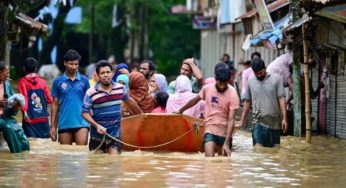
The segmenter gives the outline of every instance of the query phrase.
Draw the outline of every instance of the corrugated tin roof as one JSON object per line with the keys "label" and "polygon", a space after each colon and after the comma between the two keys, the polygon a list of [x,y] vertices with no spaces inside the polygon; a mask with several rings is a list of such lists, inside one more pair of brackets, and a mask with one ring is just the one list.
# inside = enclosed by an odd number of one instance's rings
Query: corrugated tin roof
{"label": "corrugated tin roof", "polygon": [[[289,0],[278,0],[268,5],[267,6],[269,12],[272,12],[281,8],[289,4]],[[257,10],[255,8],[250,11],[244,14],[237,18],[235,19],[240,19],[249,18],[255,16],[257,14]]]}

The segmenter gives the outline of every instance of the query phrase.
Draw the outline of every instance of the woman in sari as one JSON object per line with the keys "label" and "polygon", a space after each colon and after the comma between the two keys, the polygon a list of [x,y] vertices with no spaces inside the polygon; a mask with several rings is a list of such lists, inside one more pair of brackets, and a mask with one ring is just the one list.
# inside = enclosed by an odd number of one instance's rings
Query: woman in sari
{"label": "woman in sari", "polygon": [[167,81],[165,76],[161,74],[156,73],[151,77],[149,85],[150,94],[154,97],[156,93],[160,91],[165,92],[167,92],[168,86]]}
{"label": "woman in sari", "polygon": [[[167,102],[166,108],[166,112],[169,113],[177,112],[180,108],[184,106],[190,99],[194,98],[197,94],[192,93],[192,88],[190,79],[186,76],[185,75],[181,75],[177,77],[175,84],[175,93],[171,96],[169,98]],[[203,106],[204,101],[201,101],[191,108],[185,111],[184,110],[184,114],[199,118],[201,117],[204,111],[204,104]]]}

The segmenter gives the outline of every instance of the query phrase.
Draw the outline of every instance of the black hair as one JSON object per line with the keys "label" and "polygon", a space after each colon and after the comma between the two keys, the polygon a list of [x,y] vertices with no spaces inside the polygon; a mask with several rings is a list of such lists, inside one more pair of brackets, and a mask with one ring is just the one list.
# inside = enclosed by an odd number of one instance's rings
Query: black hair
{"label": "black hair", "polygon": [[81,59],[81,57],[78,52],[72,49],[69,50],[64,54],[63,59],[65,62],[69,61],[73,61],[77,60],[80,61]]}
{"label": "black hair", "polygon": [[104,67],[108,67],[106,66],[110,67],[111,71],[113,71],[113,68],[111,64],[106,60],[101,60],[97,62],[96,67],[96,73],[99,74],[101,68]]}
{"label": "black hair", "polygon": [[247,65],[251,65],[251,62],[252,61],[248,60],[247,61],[246,60],[244,64]]}
{"label": "black hair", "polygon": [[231,74],[230,74],[231,72],[228,66],[229,65],[227,65],[223,63],[219,63],[215,65],[214,73],[215,75],[215,80],[217,80],[223,82],[229,81]]}
{"label": "black hair", "polygon": [[0,62],[0,72],[4,71],[6,69],[6,65],[4,63]]}
{"label": "black hair", "polygon": [[260,71],[265,68],[265,63],[262,59],[258,59],[256,58],[252,60],[251,63],[251,68],[252,68],[254,72],[256,72]]}
{"label": "black hair", "polygon": [[251,56],[251,60],[255,57],[253,56],[258,56],[260,60],[261,58],[261,54],[258,52],[256,51],[252,53]]}
{"label": "black hair", "polygon": [[24,66],[26,73],[34,73],[36,72],[39,65],[38,61],[34,58],[33,57],[29,57],[27,58],[26,58],[24,62]]}
{"label": "black hair", "polygon": [[165,108],[166,108],[167,101],[169,97],[168,93],[163,91],[159,91],[155,94],[154,99],[155,101],[160,107]]}
{"label": "black hair", "polygon": [[141,64],[148,63],[149,67],[149,71],[155,71],[156,69],[154,62],[150,60],[143,60],[141,63]]}
{"label": "black hair", "polygon": [[230,59],[230,55],[226,53],[224,53],[223,56],[224,58],[225,56],[229,59]]}

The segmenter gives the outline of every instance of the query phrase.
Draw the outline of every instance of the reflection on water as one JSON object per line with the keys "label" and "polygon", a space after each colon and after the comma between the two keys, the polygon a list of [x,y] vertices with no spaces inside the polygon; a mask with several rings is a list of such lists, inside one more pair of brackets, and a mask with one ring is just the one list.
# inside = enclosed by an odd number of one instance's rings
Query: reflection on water
{"label": "reflection on water", "polygon": [[234,151],[231,158],[220,157],[212,158],[205,158],[203,153],[186,154],[182,153],[158,153],[137,151],[133,152],[123,152],[121,156],[110,156],[106,154],[93,154],[88,152],[86,146],[62,146],[43,139],[31,140],[31,152],[16,154],[11,154],[7,152],[0,152],[0,185],[11,187],[126,187],[131,186],[144,187],[224,187],[228,186],[239,187],[289,187],[293,186],[300,187],[342,187],[346,180],[346,141],[328,137],[314,136],[312,145],[306,144],[303,138],[291,137],[283,137],[281,147],[273,149],[263,148],[253,148],[251,134],[246,132],[238,132],[234,139]]}

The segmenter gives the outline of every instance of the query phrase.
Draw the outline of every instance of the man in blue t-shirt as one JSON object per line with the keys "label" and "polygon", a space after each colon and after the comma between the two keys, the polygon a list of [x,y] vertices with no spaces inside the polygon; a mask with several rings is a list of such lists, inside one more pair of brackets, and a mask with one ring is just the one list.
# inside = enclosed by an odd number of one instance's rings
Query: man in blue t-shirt
{"label": "man in blue t-shirt", "polygon": [[90,87],[87,77],[82,75],[78,72],[79,66],[79,62],[81,57],[76,51],[71,49],[66,52],[64,56],[64,63],[66,70],[64,74],[55,79],[52,88],[52,94],[53,100],[51,120],[52,127],[51,128],[50,135],[52,140],[55,141],[57,140],[57,129],[58,127],[59,140],[60,144],[67,144],[72,145],[73,141],[78,145],[87,145],[88,139],[89,125],[82,117],[80,112],[82,107],[83,101],[84,96],[86,92]]}

